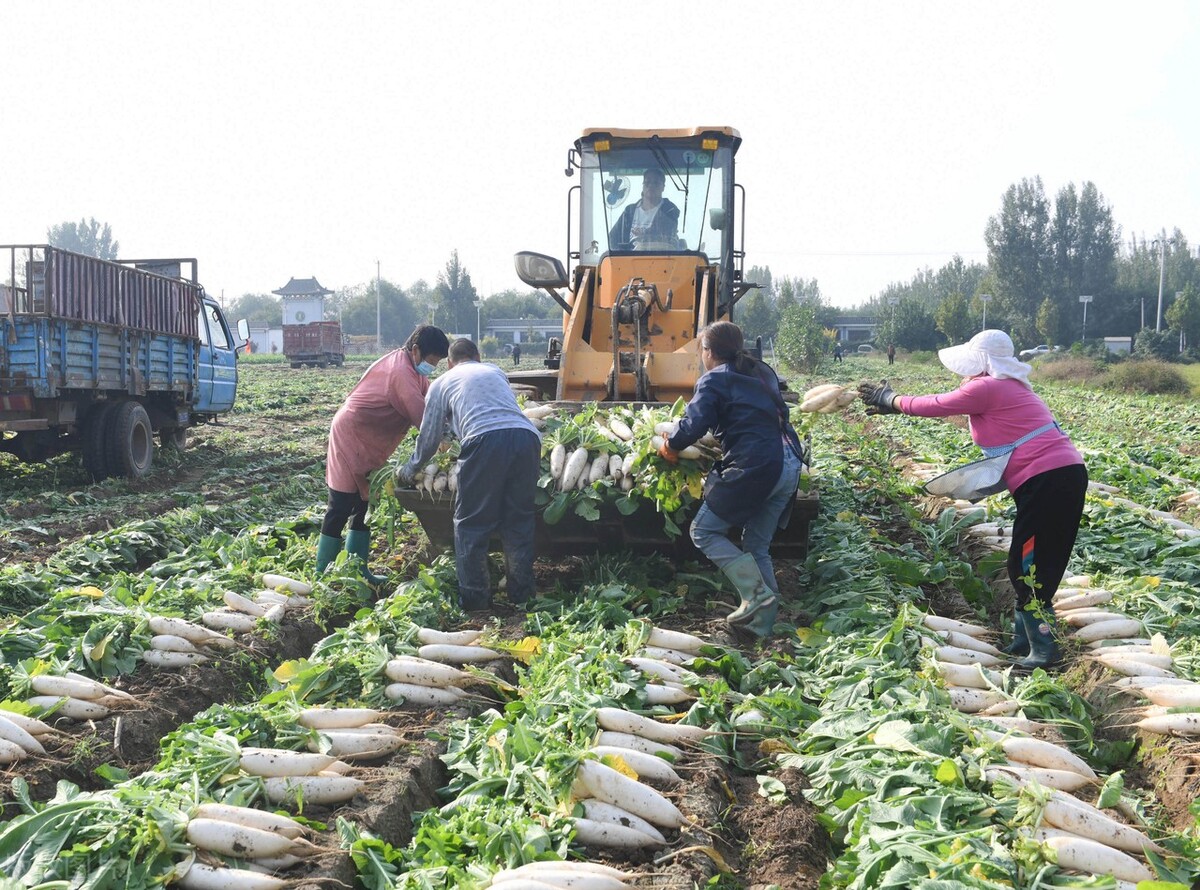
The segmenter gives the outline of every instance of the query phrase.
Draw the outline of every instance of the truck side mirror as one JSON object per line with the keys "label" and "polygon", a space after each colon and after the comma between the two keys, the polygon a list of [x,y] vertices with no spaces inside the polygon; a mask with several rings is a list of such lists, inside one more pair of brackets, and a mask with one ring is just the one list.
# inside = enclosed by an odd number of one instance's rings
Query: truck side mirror
{"label": "truck side mirror", "polygon": [[250,340],[250,335],[248,321],[245,317],[237,321],[237,330],[239,337],[238,351]]}
{"label": "truck side mirror", "polygon": [[555,288],[566,287],[569,283],[567,273],[561,261],[554,257],[532,252],[518,252],[514,257],[516,272],[522,282],[534,288]]}
{"label": "truck side mirror", "polygon": [[711,229],[719,231],[725,228],[726,222],[726,213],[724,208],[710,208],[709,213],[709,224]]}

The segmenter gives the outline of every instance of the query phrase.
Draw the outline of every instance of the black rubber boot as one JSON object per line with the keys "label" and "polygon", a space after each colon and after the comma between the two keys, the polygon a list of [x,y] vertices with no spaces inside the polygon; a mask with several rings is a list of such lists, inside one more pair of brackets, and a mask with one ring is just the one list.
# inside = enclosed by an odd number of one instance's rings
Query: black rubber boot
{"label": "black rubber boot", "polygon": [[1016,663],[1019,670],[1030,671],[1039,668],[1048,670],[1058,665],[1061,659],[1061,651],[1056,637],[1057,624],[1053,618],[1044,614],[1040,617],[1029,611],[1023,611],[1019,614],[1024,622],[1030,648],[1030,654]]}
{"label": "black rubber boot", "polygon": [[1024,657],[1030,654],[1030,647],[1028,634],[1025,622],[1021,618],[1023,611],[1018,607],[1014,607],[1013,622],[1013,639],[1008,646],[1002,647],[1001,651],[1010,656],[1016,658]]}

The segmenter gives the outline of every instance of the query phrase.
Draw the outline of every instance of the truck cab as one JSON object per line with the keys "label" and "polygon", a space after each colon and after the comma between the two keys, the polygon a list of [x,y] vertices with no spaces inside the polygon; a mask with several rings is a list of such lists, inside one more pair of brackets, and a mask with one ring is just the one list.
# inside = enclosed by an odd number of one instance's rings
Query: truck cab
{"label": "truck cab", "polygon": [[[235,400],[237,383],[237,344],[220,307],[214,300],[205,295],[198,310],[197,330],[199,339],[198,370],[199,374],[195,400],[191,409],[194,414],[210,418],[232,409]],[[244,335],[239,342],[243,342],[248,338]]]}

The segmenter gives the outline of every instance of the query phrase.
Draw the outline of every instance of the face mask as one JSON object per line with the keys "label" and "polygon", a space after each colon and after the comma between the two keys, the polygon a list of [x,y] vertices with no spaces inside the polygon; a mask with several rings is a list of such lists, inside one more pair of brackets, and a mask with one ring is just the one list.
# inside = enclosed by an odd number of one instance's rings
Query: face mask
{"label": "face mask", "polygon": [[432,375],[436,369],[434,365],[432,365],[422,360],[416,367],[417,372],[423,376],[428,377]]}

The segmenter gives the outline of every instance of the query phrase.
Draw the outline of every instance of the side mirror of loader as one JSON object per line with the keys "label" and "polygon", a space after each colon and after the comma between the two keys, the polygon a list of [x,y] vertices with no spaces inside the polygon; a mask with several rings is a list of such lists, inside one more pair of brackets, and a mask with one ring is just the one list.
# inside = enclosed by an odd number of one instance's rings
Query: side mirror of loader
{"label": "side mirror of loader", "polygon": [[711,229],[719,231],[725,228],[726,222],[726,211],[722,208],[710,208],[709,213],[709,224]]}
{"label": "side mirror of loader", "polygon": [[532,252],[518,252],[514,257],[516,272],[521,281],[532,287],[549,289],[565,287],[569,284],[567,273],[561,261],[554,257]]}

